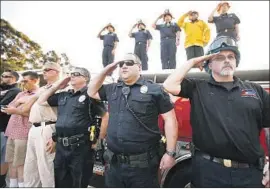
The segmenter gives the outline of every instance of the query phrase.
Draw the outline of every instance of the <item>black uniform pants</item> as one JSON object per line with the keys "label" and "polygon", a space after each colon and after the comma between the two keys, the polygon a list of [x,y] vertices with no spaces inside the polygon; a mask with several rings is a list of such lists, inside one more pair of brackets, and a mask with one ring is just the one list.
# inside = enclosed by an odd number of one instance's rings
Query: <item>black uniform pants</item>
{"label": "black uniform pants", "polygon": [[93,154],[91,148],[91,143],[84,143],[79,146],[75,148],[65,147],[60,143],[57,143],[56,148],[56,154],[54,162],[55,182],[55,188],[84,188],[88,187],[89,180],[93,173]]}
{"label": "black uniform pants", "polygon": [[123,164],[115,162],[110,164],[106,166],[105,175],[105,183],[106,187],[111,188],[159,188],[158,175],[159,164],[159,160],[158,156],[157,156],[150,160],[149,161],[149,166],[145,168],[133,167],[132,167],[128,164]]}
{"label": "black uniform pants", "polygon": [[185,49],[186,50],[187,60],[189,60],[193,58],[202,56],[204,55],[204,51],[203,47],[199,46],[191,46]]}
{"label": "black uniform pants", "polygon": [[164,38],[166,39],[161,39],[161,55],[162,69],[175,69],[176,67],[176,53],[177,49],[176,44],[176,39],[174,38]]}
{"label": "black uniform pants", "polygon": [[148,70],[148,62],[147,49],[146,51],[147,47],[147,44],[143,42],[137,42],[135,45],[134,53],[139,57],[142,63],[142,70]]}
{"label": "black uniform pants", "polygon": [[106,67],[106,66],[114,61],[114,54],[113,56],[112,51],[114,47],[112,46],[106,46],[103,48],[102,57],[103,66]]}
{"label": "black uniform pants", "polygon": [[201,188],[239,188],[237,187],[244,188],[258,188],[263,187],[262,183],[263,175],[263,171],[256,168],[257,167],[243,168],[230,168],[226,167],[221,164],[213,162],[209,160],[205,159],[201,156],[195,154],[195,155],[192,159],[192,180],[191,178],[192,187]]}

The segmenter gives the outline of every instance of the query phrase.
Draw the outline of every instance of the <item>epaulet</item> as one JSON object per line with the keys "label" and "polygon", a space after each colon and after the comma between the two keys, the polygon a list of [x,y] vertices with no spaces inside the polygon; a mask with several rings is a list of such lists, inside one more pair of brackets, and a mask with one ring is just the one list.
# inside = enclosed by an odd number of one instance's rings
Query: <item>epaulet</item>
{"label": "epaulet", "polygon": [[145,80],[148,82],[152,84],[155,83],[151,80]]}

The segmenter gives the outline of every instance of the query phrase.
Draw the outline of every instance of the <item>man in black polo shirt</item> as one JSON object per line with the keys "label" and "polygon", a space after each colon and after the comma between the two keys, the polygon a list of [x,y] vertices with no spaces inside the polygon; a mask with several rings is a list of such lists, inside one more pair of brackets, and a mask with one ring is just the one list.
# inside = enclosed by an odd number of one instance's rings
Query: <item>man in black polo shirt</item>
{"label": "man in black polo shirt", "polygon": [[[191,122],[193,134],[194,151],[193,156],[193,165],[192,184],[196,187],[262,187],[264,160],[264,152],[260,144],[259,136],[261,129],[265,128],[270,126],[269,94],[259,85],[251,82],[245,82],[234,76],[234,72],[240,61],[240,53],[233,38],[227,37],[219,37],[210,46],[208,55],[192,59],[168,77],[164,84],[165,89],[174,95],[190,99],[191,107]],[[205,69],[211,75],[209,80],[188,79],[184,78],[188,71],[195,65],[200,65],[205,61]]]}
{"label": "man in black polo shirt", "polygon": [[[53,141],[56,142],[56,153],[54,162],[55,178],[55,186],[60,188],[71,187],[88,187],[89,176],[94,172],[90,168],[92,163],[93,155],[91,152],[91,143],[88,130],[92,123],[96,115],[104,118],[107,116],[105,107],[103,103],[89,98],[87,94],[87,84],[90,79],[90,73],[84,68],[75,68],[71,73],[71,77],[66,78],[50,88],[43,94],[39,97],[38,102],[42,105],[48,104],[51,106],[58,106],[58,112],[56,126],[56,132],[52,137]],[[54,94],[57,90],[65,88],[70,81],[72,89],[66,92],[62,92]],[[107,123],[102,121],[102,125]]]}
{"label": "man in black polo shirt", "polygon": [[[16,87],[19,76],[17,72],[11,70],[7,70],[6,72],[5,70],[1,76],[0,93],[0,104],[1,108],[10,103],[16,96],[21,90],[20,89]],[[10,115],[7,114],[1,111],[0,112],[0,121],[1,141],[1,167],[0,184],[0,188],[5,187],[6,185],[5,179],[8,167],[8,165],[5,161],[5,157],[6,145],[7,137],[3,136],[6,129],[10,116]]]}
{"label": "man in black polo shirt", "polygon": [[[163,171],[172,167],[175,161],[174,160],[178,128],[174,110],[168,94],[163,90],[162,86],[146,80],[140,76],[141,66],[141,60],[134,54],[126,54],[121,62],[116,62],[104,68],[102,72],[95,78],[91,81],[88,91],[89,96],[93,98],[108,101],[109,111],[109,122],[107,135],[106,139],[108,148],[104,155],[105,160],[108,165],[105,174],[105,182],[107,187],[129,187],[133,188],[142,187],[159,187],[158,178],[158,171],[159,167]],[[161,135],[158,126],[158,117],[160,113],[163,118],[165,123],[165,131],[167,142],[166,153],[160,149],[160,143]],[[119,74],[121,79],[116,83],[102,85],[106,75],[112,72],[119,64],[120,70]]]}

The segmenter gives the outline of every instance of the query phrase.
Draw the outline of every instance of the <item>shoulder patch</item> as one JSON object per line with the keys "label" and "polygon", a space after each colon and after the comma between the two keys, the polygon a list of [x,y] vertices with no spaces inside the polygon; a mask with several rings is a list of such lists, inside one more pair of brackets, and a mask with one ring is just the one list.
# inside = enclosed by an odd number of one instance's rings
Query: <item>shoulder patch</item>
{"label": "shoulder patch", "polygon": [[147,82],[152,83],[150,84],[155,83],[151,80],[147,80]]}

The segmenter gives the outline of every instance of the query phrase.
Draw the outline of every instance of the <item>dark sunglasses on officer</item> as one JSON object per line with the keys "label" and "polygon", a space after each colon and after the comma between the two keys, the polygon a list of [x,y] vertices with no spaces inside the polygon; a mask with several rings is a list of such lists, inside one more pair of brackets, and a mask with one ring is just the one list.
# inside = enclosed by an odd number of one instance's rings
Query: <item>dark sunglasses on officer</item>
{"label": "dark sunglasses on officer", "polygon": [[74,72],[70,73],[70,76],[77,77],[81,76],[86,77],[84,75],[79,72]]}
{"label": "dark sunglasses on officer", "polygon": [[122,68],[124,64],[127,66],[132,66],[136,64],[139,64],[137,63],[136,63],[132,60],[127,60],[119,62],[119,67]]}

